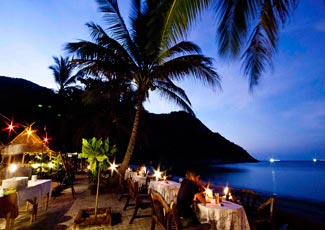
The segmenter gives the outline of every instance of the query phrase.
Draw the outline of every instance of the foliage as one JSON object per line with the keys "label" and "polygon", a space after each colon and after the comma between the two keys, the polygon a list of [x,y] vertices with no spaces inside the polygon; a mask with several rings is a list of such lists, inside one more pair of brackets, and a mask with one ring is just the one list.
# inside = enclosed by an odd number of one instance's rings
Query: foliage
{"label": "foliage", "polygon": [[[105,21],[107,24],[106,29],[92,22],[85,24],[89,29],[93,42],[83,40],[73,43],[66,44],[66,50],[73,54],[73,61],[86,75],[106,78],[109,83],[116,79],[122,84],[119,86],[134,84],[136,91],[136,112],[129,142],[123,161],[120,167],[120,172],[123,173],[128,166],[130,160],[133,152],[138,131],[138,127],[143,106],[143,102],[147,100],[149,96],[149,91],[155,90],[163,97],[173,102],[192,115],[194,115],[190,101],[184,90],[174,83],[191,78],[213,87],[220,87],[219,80],[219,76],[213,67],[213,59],[203,55],[200,48],[195,44],[189,41],[182,41],[171,43],[167,45],[163,42],[164,19],[157,11],[160,1],[139,1],[135,0],[131,1],[131,25],[128,29],[120,13],[117,1],[113,0],[96,0],[99,5],[99,9],[104,15]],[[152,24],[152,18],[156,18],[155,24]]]}
{"label": "foliage", "polygon": [[[247,0],[231,1],[209,0],[188,0],[184,1],[168,0],[159,1],[160,5],[157,11],[164,21],[163,39],[168,43],[187,36],[195,21],[200,18],[206,9],[210,10],[214,17],[216,28],[216,36],[215,40],[218,46],[218,53],[221,57],[232,58],[240,58],[242,62],[242,66],[244,71],[244,75],[248,77],[250,89],[257,85],[259,80],[267,65],[272,66],[272,59],[275,52],[279,38],[280,30],[279,28],[286,23],[290,15],[298,4],[298,0]],[[154,18],[151,24],[155,24],[162,19]]]}
{"label": "foliage", "polygon": [[97,175],[97,167],[99,167],[102,169],[106,169],[108,165],[109,159],[110,158],[114,156],[116,152],[116,148],[115,145],[111,147],[109,143],[109,138],[104,139],[104,141],[102,138],[96,139],[98,138],[94,137],[88,140],[84,138],[82,140],[82,150],[81,157],[83,158],[87,158],[88,163],[90,164],[90,168],[93,175]]}

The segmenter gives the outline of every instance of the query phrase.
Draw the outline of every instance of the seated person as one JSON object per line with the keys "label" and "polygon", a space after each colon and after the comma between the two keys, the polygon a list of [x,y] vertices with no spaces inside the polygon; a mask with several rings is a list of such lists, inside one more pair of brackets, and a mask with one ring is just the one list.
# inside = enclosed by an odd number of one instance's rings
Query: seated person
{"label": "seated person", "polygon": [[197,175],[192,171],[188,171],[187,170],[186,175],[184,180],[182,180],[180,188],[178,192],[177,199],[177,205],[181,219],[183,227],[185,227],[193,225],[200,224],[200,223],[193,208],[193,202],[195,198],[199,199],[200,202],[205,203],[204,195],[203,197],[202,194],[204,191],[204,187],[202,186],[200,181]]}

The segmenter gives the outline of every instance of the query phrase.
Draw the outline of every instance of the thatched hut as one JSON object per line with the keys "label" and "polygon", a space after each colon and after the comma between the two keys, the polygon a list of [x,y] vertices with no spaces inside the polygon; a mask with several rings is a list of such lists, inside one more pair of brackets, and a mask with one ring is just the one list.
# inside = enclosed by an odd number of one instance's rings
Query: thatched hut
{"label": "thatched hut", "polygon": [[24,164],[26,155],[45,154],[50,156],[54,153],[38,135],[37,135],[36,131],[31,129],[31,126],[26,128],[10,142],[2,147],[0,151],[2,158],[2,163],[11,164],[9,163],[15,162],[19,159],[21,160],[21,164]]}

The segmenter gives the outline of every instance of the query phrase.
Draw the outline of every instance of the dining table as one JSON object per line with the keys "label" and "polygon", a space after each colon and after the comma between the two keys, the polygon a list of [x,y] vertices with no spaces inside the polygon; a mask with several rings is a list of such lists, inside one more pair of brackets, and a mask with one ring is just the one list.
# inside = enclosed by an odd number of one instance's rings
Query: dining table
{"label": "dining table", "polygon": [[247,218],[245,210],[243,206],[230,201],[224,200],[220,203],[216,204],[215,202],[201,203],[197,203],[197,213],[199,218],[201,222],[211,222],[211,229],[236,230],[250,230],[250,226]]}
{"label": "dining table", "polygon": [[38,204],[43,200],[41,199],[46,198],[44,208],[45,206],[45,211],[47,211],[49,199],[51,197],[52,189],[52,180],[50,179],[39,179],[35,180],[29,180],[28,183],[27,187],[18,191],[17,192],[18,201],[18,205],[22,205],[23,203],[27,202],[27,209],[29,204],[33,205],[32,206],[32,210],[30,222],[34,221],[36,218],[37,213],[38,209]]}
{"label": "dining table", "polygon": [[132,178],[132,177],[137,175],[137,172],[133,171],[127,169],[125,172],[124,176],[124,180],[127,180],[128,178]]}
{"label": "dining table", "polygon": [[153,190],[154,191],[156,191],[162,195],[162,196],[168,204],[171,204],[172,202],[176,203],[177,199],[177,195],[181,184],[178,182],[177,182],[170,180],[151,180],[148,187],[149,192]]}

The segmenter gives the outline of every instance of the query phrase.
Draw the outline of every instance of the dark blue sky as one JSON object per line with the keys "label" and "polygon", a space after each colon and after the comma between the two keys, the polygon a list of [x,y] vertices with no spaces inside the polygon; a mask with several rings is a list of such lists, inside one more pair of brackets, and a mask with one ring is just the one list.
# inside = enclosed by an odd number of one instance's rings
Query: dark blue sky
{"label": "dark blue sky", "polygon": [[[278,52],[274,59],[274,68],[266,72],[258,85],[253,92],[249,92],[247,79],[243,77],[239,62],[220,59],[217,55],[213,21],[211,15],[205,15],[202,20],[195,25],[188,39],[198,44],[202,49],[205,55],[215,58],[215,66],[222,79],[222,90],[213,90],[192,82],[183,82],[179,83],[186,91],[191,101],[197,117],[210,129],[244,148],[254,157],[261,160],[272,157],[284,160],[310,160],[314,157],[325,160],[325,26],[325,13],[324,0],[303,0],[300,4],[292,17],[281,31]],[[54,64],[52,56],[64,56],[63,45],[68,42],[72,42],[78,39],[90,39],[85,23],[91,21],[104,25],[101,15],[97,10],[96,2],[91,0],[31,0],[26,4],[21,4],[22,0],[1,0],[0,15],[7,20],[0,20],[1,35],[0,44],[0,75],[27,79],[40,85],[56,89],[52,73],[48,67]],[[151,112],[158,113],[168,113],[179,109],[153,93],[145,104],[145,108]],[[128,14],[128,0],[120,0],[122,15]],[[128,24],[127,15],[125,19]]]}

